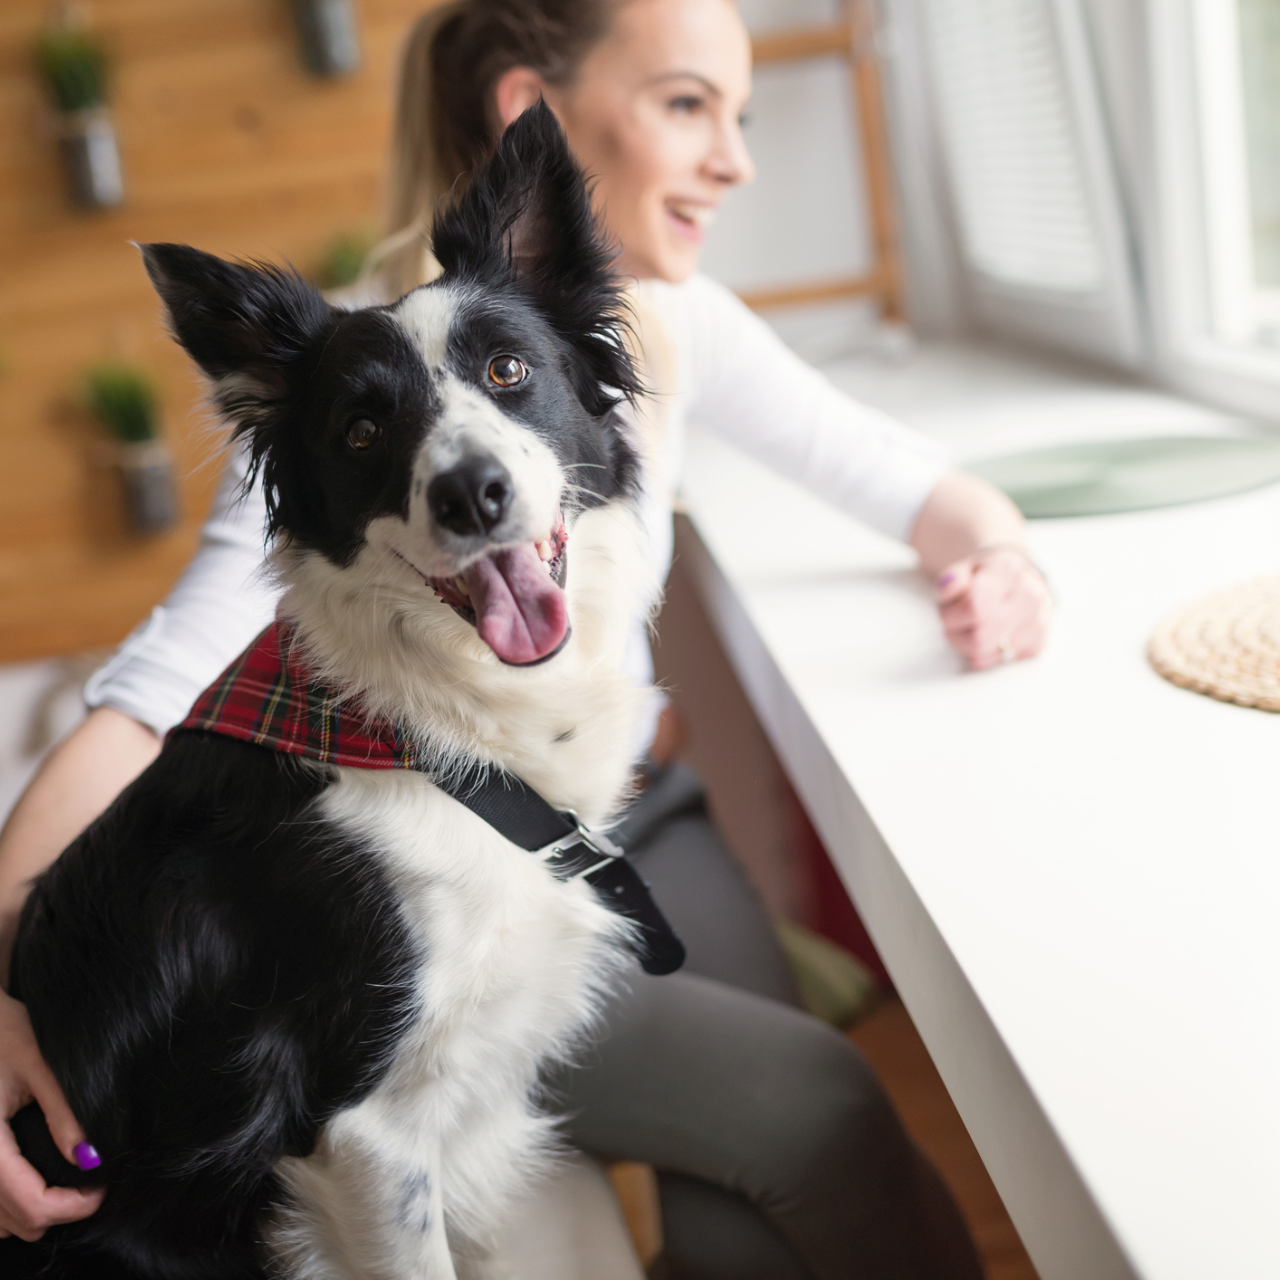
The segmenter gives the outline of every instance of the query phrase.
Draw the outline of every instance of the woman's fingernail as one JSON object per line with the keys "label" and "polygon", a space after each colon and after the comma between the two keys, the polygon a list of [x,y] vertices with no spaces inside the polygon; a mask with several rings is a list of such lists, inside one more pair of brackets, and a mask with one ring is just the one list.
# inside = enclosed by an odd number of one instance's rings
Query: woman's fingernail
{"label": "woman's fingernail", "polygon": [[88,1171],[99,1167],[102,1162],[100,1155],[92,1145],[85,1140],[74,1146],[73,1153],[76,1163],[82,1171]]}
{"label": "woman's fingernail", "polygon": [[956,576],[954,572],[948,572],[941,576],[938,580],[937,586],[942,590],[951,584],[955,580]]}

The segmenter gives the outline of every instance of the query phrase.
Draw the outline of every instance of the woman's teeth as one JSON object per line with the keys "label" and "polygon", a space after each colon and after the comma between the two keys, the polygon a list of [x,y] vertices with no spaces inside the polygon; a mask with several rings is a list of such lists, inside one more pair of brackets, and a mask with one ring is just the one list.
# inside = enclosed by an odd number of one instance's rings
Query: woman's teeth
{"label": "woman's teeth", "polygon": [[679,220],[704,229],[714,221],[715,209],[708,205],[677,200],[667,200],[666,205],[667,211]]}

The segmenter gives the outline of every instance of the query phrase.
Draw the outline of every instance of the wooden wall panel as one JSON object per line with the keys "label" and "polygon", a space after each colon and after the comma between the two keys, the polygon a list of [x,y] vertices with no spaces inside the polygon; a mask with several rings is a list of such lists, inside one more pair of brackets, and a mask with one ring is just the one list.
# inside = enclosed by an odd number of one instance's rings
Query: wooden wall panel
{"label": "wooden wall panel", "polygon": [[[120,137],[128,200],[120,210],[93,214],[69,209],[41,86],[32,71],[31,45],[48,9],[47,0],[4,0],[0,7],[0,662],[113,644],[164,594],[189,557],[218,472],[192,367],[160,327],[157,303],[130,240],[181,240],[221,254],[287,259],[304,268],[316,262],[334,233],[377,227],[397,51],[423,0],[357,0],[364,56],[361,70],[343,81],[317,80],[301,70],[287,0],[94,0],[90,15],[116,55],[113,114]],[[81,371],[102,357],[123,357],[149,367],[161,382],[167,436],[179,459],[185,509],[181,528],[148,541],[127,532],[116,475],[104,461],[97,431],[74,403]]]}

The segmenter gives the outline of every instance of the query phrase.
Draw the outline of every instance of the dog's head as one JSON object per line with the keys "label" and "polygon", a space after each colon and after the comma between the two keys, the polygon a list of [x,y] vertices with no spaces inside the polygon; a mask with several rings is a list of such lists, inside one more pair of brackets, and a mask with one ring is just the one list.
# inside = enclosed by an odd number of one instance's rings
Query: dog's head
{"label": "dog's head", "polygon": [[500,661],[517,666],[542,662],[560,652],[570,633],[564,588],[574,521],[586,510],[630,494],[636,483],[637,458],[616,410],[640,389],[622,337],[623,305],[585,185],[551,111],[539,104],[508,128],[492,160],[433,227],[433,248],[444,275],[389,306],[346,312],[335,309],[294,274],[274,267],[237,265],[180,245],[144,245],[143,257],[179,340],[212,380],[214,401],[248,443],[267,496],[270,529],[303,557],[320,557],[334,569],[421,579],[424,609],[450,610],[473,626]]}

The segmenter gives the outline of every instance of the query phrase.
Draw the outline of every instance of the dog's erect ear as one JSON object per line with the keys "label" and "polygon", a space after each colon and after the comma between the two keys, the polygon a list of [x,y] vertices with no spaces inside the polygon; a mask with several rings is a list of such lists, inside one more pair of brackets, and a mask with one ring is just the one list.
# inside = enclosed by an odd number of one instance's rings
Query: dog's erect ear
{"label": "dog's erect ear", "polygon": [[506,129],[494,154],[456,202],[436,215],[432,235],[433,252],[447,274],[490,284],[513,279],[585,361],[579,393],[591,411],[603,414],[617,398],[599,390],[603,386],[631,397],[642,390],[621,337],[627,313],[619,281],[610,268],[614,255],[593,213],[588,187],[553,112],[540,100]]}
{"label": "dog's erect ear", "polygon": [[306,514],[284,502],[276,479],[302,447],[296,433],[287,429],[284,411],[290,381],[305,369],[304,359],[332,325],[336,314],[320,295],[293,272],[268,265],[242,266],[180,244],[139,245],[148,274],[167,308],[175,337],[212,380],[212,401],[231,424],[233,437],[248,439],[250,460],[245,489],[262,473],[270,534],[286,528],[297,533]]}
{"label": "dog's erect ear", "polygon": [[245,374],[269,384],[306,350],[328,323],[333,312],[319,294],[294,273],[269,265],[248,266],[230,262],[187,246],[164,243],[139,245],[149,276],[167,308],[175,337],[208,375],[215,380]]}

